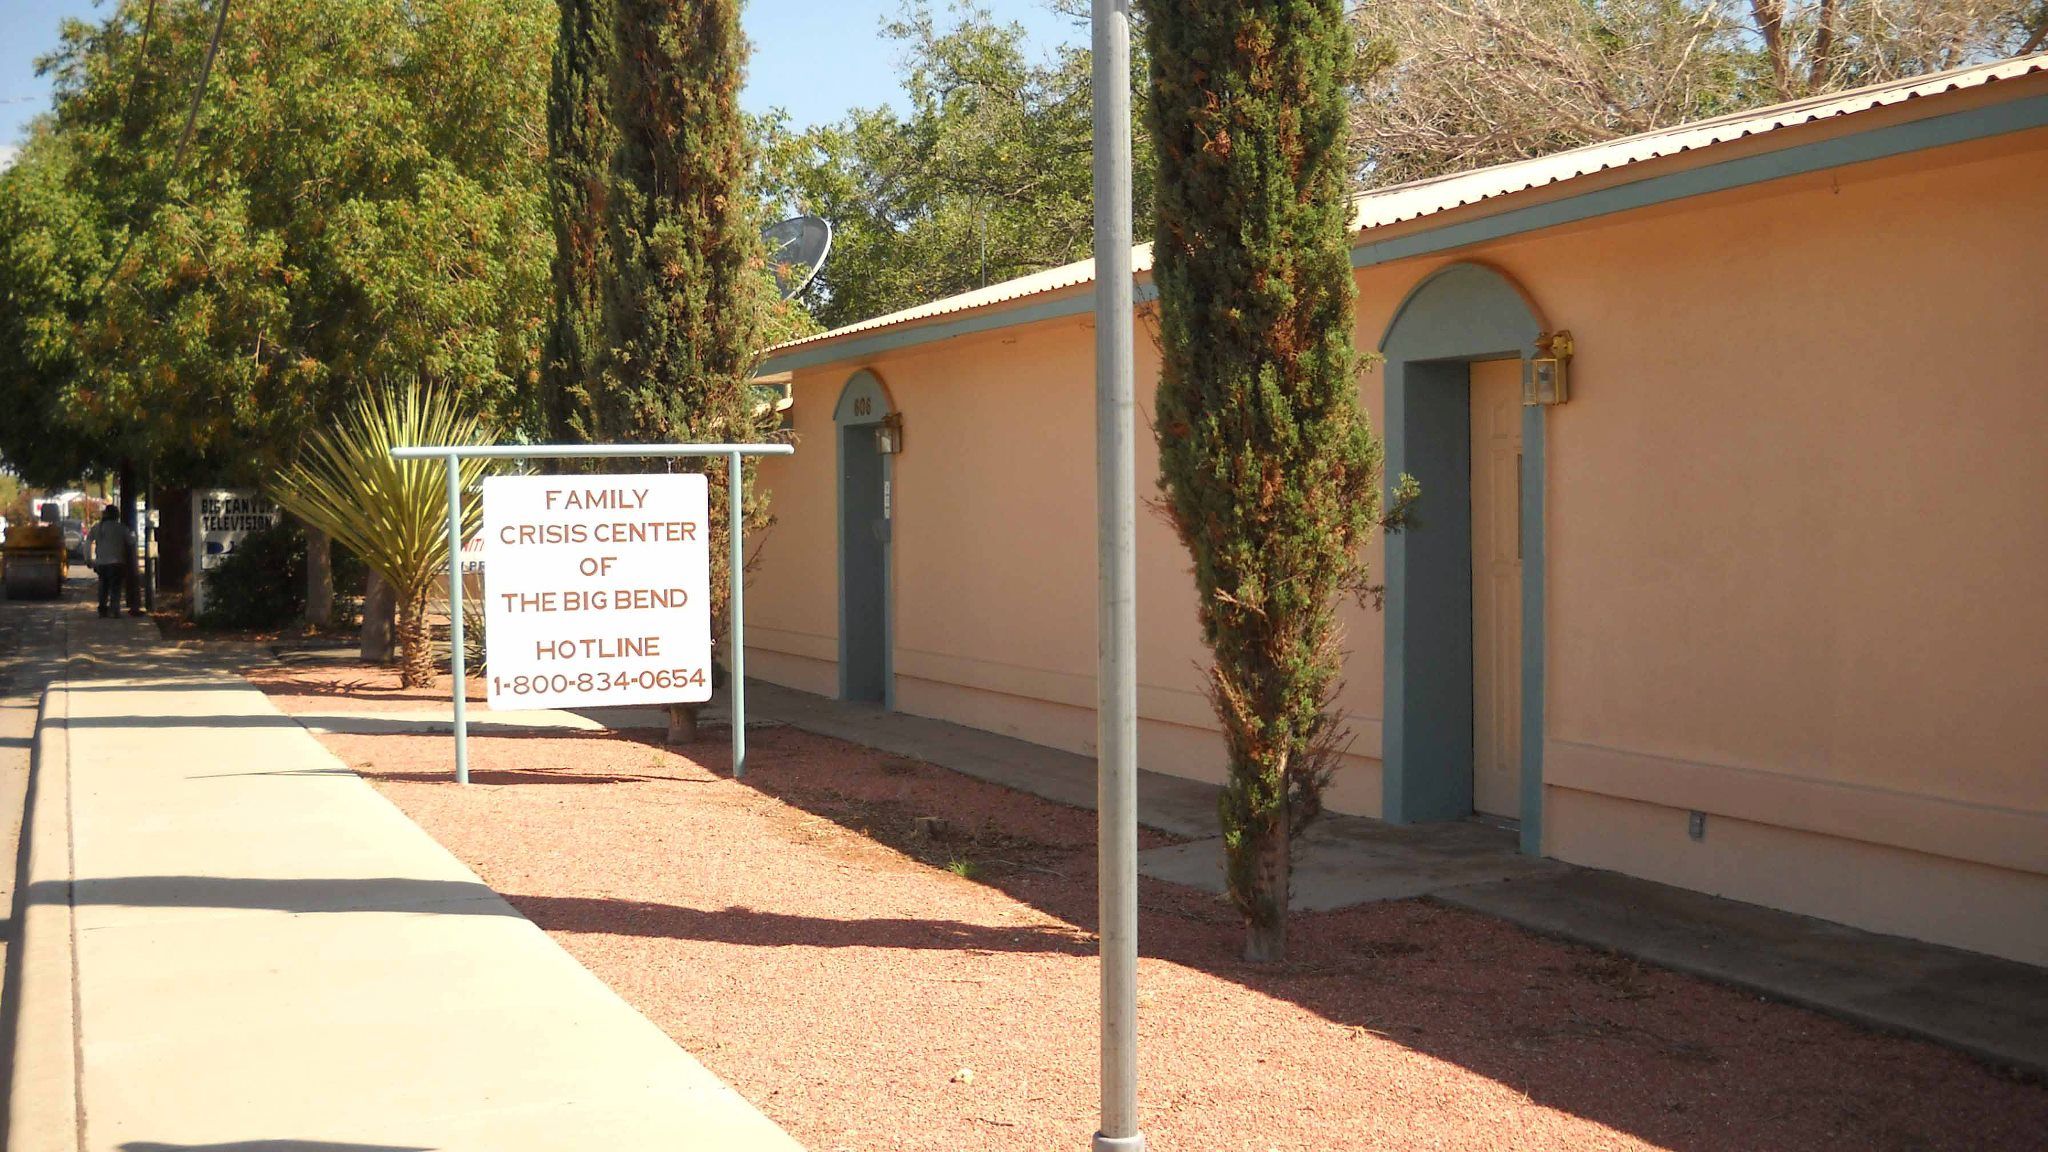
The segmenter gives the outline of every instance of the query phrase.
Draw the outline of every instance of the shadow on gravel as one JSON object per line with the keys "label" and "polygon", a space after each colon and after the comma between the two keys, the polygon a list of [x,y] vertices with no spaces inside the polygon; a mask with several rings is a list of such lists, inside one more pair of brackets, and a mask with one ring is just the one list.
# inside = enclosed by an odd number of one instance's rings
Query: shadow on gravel
{"label": "shadow on gravel", "polygon": [[[287,668],[252,668],[245,673],[255,687],[274,694],[359,701],[415,701],[424,707],[450,704],[452,694],[444,673],[435,685],[415,688],[402,688],[393,683],[380,683],[367,678],[326,683],[317,680],[287,679],[281,674],[292,670]],[[474,705],[485,702],[482,685],[479,681],[474,683],[466,700]],[[362,665],[365,671],[373,669],[384,670],[380,665]]]}
{"label": "shadow on gravel", "polygon": [[999,928],[944,920],[889,918],[845,920],[779,914],[738,907],[703,909],[617,899],[506,895],[513,907],[547,930],[687,939],[755,947],[855,947],[995,953],[1024,952],[1093,955],[1093,938],[1085,933],[1040,927]]}
{"label": "shadow on gravel", "polygon": [[[2000,1077],[1957,1053],[1876,1034],[1595,949],[1547,940],[1505,923],[1413,899],[1290,918],[1291,961],[1261,966],[1242,961],[1242,924],[1226,901],[1191,888],[1140,878],[1141,955],[1206,972],[1345,1026],[1513,1086],[1538,1104],[1601,1122],[1672,1152],[1751,1152],[1758,1147],[1849,1147],[1881,1132],[1881,1147],[2038,1148],[2014,1116],[1950,1114],[1944,1132],[1914,1132],[1925,1116],[1881,1115],[1866,1085],[1917,1065],[1927,1088],[1952,1075],[1944,1091],[1982,1096]],[[852,746],[825,770],[783,756],[771,729],[754,740],[744,786],[927,863],[961,873],[1072,926],[1024,933],[928,921],[844,922],[624,903],[636,926],[624,929],[615,902],[507,897],[542,928],[658,934],[766,946],[804,943],[1093,955],[1097,908],[1095,816],[919,761]],[[677,751],[724,774],[725,744],[715,736]],[[1141,830],[1141,847],[1173,839]],[[656,733],[634,738],[664,748]]]}

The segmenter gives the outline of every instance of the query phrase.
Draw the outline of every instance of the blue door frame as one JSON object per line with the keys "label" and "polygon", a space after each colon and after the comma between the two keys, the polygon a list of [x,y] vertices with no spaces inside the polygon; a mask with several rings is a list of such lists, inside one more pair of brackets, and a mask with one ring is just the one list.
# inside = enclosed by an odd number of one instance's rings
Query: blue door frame
{"label": "blue door frame", "polygon": [[[1544,321],[1519,288],[1500,271],[1480,264],[1458,262],[1438,270],[1419,283],[1396,312],[1379,347],[1384,356],[1386,474],[1415,476],[1422,489],[1406,527],[1386,540],[1385,685],[1383,732],[1383,817],[1396,824],[1462,818],[1472,814],[1473,713],[1469,365],[1474,361],[1533,356]],[[1522,499],[1519,511],[1523,541],[1521,688],[1521,850],[1542,853],[1542,769],[1545,648],[1544,549],[1545,408],[1525,407],[1523,413]]]}
{"label": "blue door frame", "polygon": [[892,711],[895,705],[893,669],[893,457],[875,452],[874,430],[893,410],[886,388],[873,372],[861,369],[845,383],[834,411],[838,538],[838,694],[841,699],[878,702]]}

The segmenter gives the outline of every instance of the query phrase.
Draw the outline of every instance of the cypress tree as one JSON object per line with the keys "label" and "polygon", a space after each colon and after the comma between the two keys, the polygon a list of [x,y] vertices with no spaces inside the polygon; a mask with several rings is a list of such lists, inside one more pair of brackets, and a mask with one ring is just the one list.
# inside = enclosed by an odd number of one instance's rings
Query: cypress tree
{"label": "cypress tree", "polygon": [[1380,448],[1357,401],[1346,167],[1346,73],[1352,50],[1342,0],[1151,0],[1146,32],[1152,89],[1147,118],[1157,161],[1154,276],[1159,292],[1163,368],[1154,410],[1163,496],[1178,534],[1193,558],[1203,635],[1214,656],[1209,689],[1225,735],[1230,770],[1220,806],[1229,893],[1247,924],[1247,959],[1276,960],[1284,957],[1292,841],[1315,815],[1345,738],[1331,705],[1342,659],[1337,603],[1366,586],[1361,547],[1379,517]]}
{"label": "cypress tree", "polygon": [[[750,382],[761,348],[761,319],[771,290],[755,217],[745,198],[750,154],[739,102],[746,50],[737,0],[614,0],[617,16],[609,93],[616,136],[604,213],[614,273],[602,286],[603,333],[609,354],[586,406],[585,428],[627,442],[749,442],[763,439],[767,429]],[[709,477],[711,534],[711,606],[714,636],[724,636],[729,597],[727,461],[675,460],[676,469],[702,471]],[[749,466],[743,473],[745,528],[761,528],[768,518]],[[694,732],[694,712],[675,716],[671,735],[687,740]]]}
{"label": "cypress tree", "polygon": [[611,81],[615,63],[615,0],[559,0],[560,20],[549,91],[548,122],[550,207],[556,247],[552,268],[553,305],[545,335],[543,382],[544,412],[550,436],[558,440],[596,441],[619,433],[595,426],[593,409],[606,359],[602,309],[603,286],[614,276],[606,212],[617,133],[612,121]]}

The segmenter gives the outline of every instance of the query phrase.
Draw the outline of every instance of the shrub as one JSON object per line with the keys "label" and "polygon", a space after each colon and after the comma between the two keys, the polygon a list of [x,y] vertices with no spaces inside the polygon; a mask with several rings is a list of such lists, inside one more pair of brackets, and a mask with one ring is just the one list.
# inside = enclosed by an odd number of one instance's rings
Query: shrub
{"label": "shrub", "polygon": [[300,526],[286,519],[274,527],[250,532],[212,569],[204,574],[207,604],[197,620],[203,627],[225,629],[269,629],[299,618],[304,608],[306,539]]}

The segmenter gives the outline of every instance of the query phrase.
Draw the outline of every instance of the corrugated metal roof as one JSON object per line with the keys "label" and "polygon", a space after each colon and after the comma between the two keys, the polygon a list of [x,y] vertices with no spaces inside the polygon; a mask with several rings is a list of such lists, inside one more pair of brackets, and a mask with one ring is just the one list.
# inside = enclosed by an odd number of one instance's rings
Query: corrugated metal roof
{"label": "corrugated metal roof", "polygon": [[[1094,281],[1094,262],[1091,258],[873,318],[775,346],[770,353],[882,328],[963,312],[1090,283]],[[1151,244],[1135,247],[1134,266],[1136,271],[1149,271]]]}
{"label": "corrugated metal roof", "polygon": [[1727,115],[1498,166],[1399,185],[1361,195],[1353,223],[1354,232],[1416,219],[1502,196],[1651,160],[1685,153],[1786,128],[1859,113],[1941,93],[1979,87],[2000,80],[2048,70],[2048,52],[1973,68],[1955,70]]}
{"label": "corrugated metal roof", "polygon": [[[1652,160],[1692,152],[1775,131],[2036,73],[2048,72],[2048,52],[2001,62],[1934,74],[1727,115],[1521,161],[1369,191],[1356,197],[1353,233],[1418,219],[1506,196]],[[994,306],[1092,283],[1095,263],[1090,258],[778,345],[772,353],[862,333]],[[1153,246],[1144,244],[1133,249],[1133,274],[1149,273]]]}

